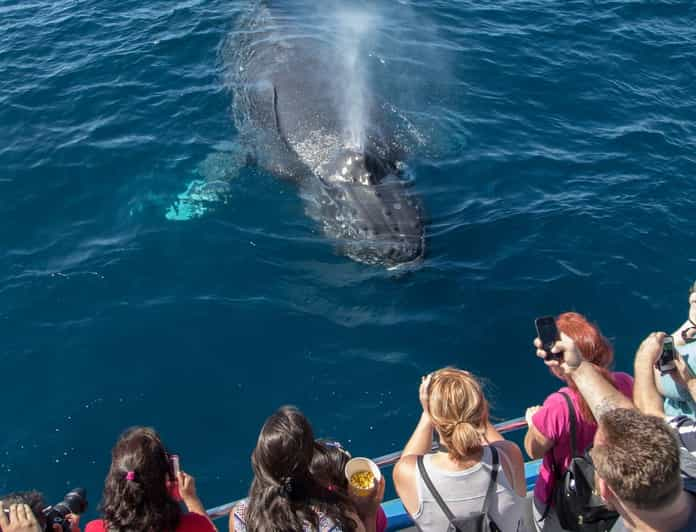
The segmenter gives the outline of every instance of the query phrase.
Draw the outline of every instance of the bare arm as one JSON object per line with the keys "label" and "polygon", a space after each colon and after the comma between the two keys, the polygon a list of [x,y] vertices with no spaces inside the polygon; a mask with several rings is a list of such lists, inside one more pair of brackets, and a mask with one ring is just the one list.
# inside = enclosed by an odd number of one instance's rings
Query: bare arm
{"label": "bare arm", "polygon": [[595,419],[600,419],[605,412],[618,408],[631,409],[635,408],[634,403],[618,390],[600,374],[595,366],[584,361],[571,375],[573,380],[580,391],[591,410]]}
{"label": "bare arm", "polygon": [[198,514],[206,518],[211,524],[213,528],[217,529],[208,516],[204,506],[197,494],[195,481],[194,477],[180,470],[177,477],[177,482],[180,495],[189,512]]}
{"label": "bare arm", "polygon": [[432,422],[428,413],[423,412],[417,425],[402,452],[402,457],[413,455],[423,455],[429,452],[432,448],[433,434],[433,427]]}
{"label": "bare arm", "polygon": [[432,448],[433,425],[429,415],[428,404],[428,389],[431,376],[429,375],[422,380],[419,390],[419,397],[423,411],[417,425],[403,450],[400,458],[394,467],[393,476],[395,488],[407,511],[413,515],[417,512],[419,504],[416,485],[416,476],[415,472],[417,456],[427,454]]}
{"label": "bare arm", "polygon": [[662,344],[666,333],[659,332],[650,334],[641,344],[636,354],[634,365],[634,383],[633,398],[638,409],[644,414],[653,415],[660,417],[664,417],[664,401],[657,388],[655,378],[654,366],[662,351]]}
{"label": "bare arm", "polygon": [[[557,341],[552,349],[553,354],[562,354],[561,360],[544,360],[547,366],[560,368],[563,375],[572,379],[593,413],[595,419],[599,419],[605,412],[618,408],[635,409],[633,403],[620,392],[600,374],[595,366],[583,360],[582,356],[571,338],[561,332],[561,340]],[[540,358],[545,359],[546,353],[542,348],[539,338],[534,340],[537,348],[537,354]]]}
{"label": "bare arm", "polygon": [[535,428],[534,425],[529,425],[528,430],[525,436],[524,443],[525,450],[530,458],[535,459],[541,459],[553,446],[553,441],[548,439]]}
{"label": "bare arm", "polygon": [[521,451],[516,443],[506,440],[496,442],[492,446],[499,450],[500,464],[507,478],[511,483],[514,490],[521,497],[525,497],[527,492],[524,464],[524,459]]}
{"label": "bare arm", "polygon": [[499,441],[505,441],[505,439],[498,431],[493,424],[491,424],[489,420],[486,423],[486,429],[484,433],[484,438],[486,442],[491,443]]}

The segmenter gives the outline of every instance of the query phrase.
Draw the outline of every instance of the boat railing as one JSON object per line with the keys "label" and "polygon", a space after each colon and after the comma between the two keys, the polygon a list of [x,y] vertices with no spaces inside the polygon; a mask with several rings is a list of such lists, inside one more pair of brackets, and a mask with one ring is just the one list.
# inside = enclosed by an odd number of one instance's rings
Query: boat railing
{"label": "boat railing", "polygon": [[[524,418],[520,417],[495,424],[497,431],[502,434],[526,428],[527,424]],[[206,510],[209,517],[213,520],[227,516],[241,499]],[[373,459],[374,462],[381,468],[387,467],[395,464],[401,456],[402,451],[396,451]],[[434,441],[433,446],[433,450],[437,449],[438,444]]]}

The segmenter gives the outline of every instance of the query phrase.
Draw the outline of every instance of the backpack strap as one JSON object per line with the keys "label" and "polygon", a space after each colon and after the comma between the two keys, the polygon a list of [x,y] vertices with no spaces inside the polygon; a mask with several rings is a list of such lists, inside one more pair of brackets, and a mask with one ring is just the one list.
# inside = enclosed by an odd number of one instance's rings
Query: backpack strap
{"label": "backpack strap", "polygon": [[423,455],[419,455],[417,458],[418,469],[424,482],[440,508],[443,512],[450,523],[452,523],[455,517],[438,492],[435,488],[425,468]]}
{"label": "backpack strap", "polygon": [[[577,457],[576,438],[576,426],[577,422],[574,407],[571,399],[567,393],[558,391],[558,393],[563,397],[566,403],[568,412],[570,429],[570,437],[571,457],[573,458]],[[561,478],[561,469],[557,466],[554,451],[553,453],[554,447],[547,451],[551,453],[551,466],[553,477],[556,482]],[[549,514],[551,506],[551,501],[549,500],[541,517],[539,522],[543,521]]]}
{"label": "backpack strap", "polygon": [[575,414],[575,410],[571,398],[564,392],[557,392],[564,397],[568,408],[569,419],[570,425],[570,437],[571,451],[572,453],[571,458],[579,457],[577,452],[576,441],[576,428],[577,422]]}
{"label": "backpack strap", "polygon": [[497,450],[494,445],[489,444],[488,446],[492,454],[492,463],[491,476],[485,497],[482,509],[482,513],[488,515],[488,509],[492,498],[495,493],[497,484],[497,478],[499,467],[499,455]]}

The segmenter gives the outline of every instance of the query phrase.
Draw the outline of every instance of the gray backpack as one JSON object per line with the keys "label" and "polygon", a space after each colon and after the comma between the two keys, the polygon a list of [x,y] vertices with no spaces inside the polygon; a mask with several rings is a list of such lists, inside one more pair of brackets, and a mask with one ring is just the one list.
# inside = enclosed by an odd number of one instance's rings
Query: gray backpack
{"label": "gray backpack", "polygon": [[495,493],[497,482],[496,483],[499,466],[499,458],[497,449],[491,444],[489,447],[492,453],[492,464],[491,479],[488,486],[481,512],[464,518],[459,518],[454,515],[435,488],[424,466],[422,455],[417,457],[417,465],[425,484],[449,522],[447,532],[501,532],[501,530],[489,515],[488,510],[491,499]]}

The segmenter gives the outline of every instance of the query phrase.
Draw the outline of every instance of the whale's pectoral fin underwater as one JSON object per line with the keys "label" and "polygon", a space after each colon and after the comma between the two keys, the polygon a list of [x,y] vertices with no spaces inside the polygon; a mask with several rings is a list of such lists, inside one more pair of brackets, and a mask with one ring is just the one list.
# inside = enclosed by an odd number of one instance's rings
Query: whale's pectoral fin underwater
{"label": "whale's pectoral fin underwater", "polygon": [[230,183],[239,173],[243,167],[255,165],[255,159],[253,154],[245,151],[239,145],[228,151],[211,153],[199,166],[196,170],[198,177],[190,181],[186,186],[185,190],[177,195],[177,199],[169,206],[165,213],[166,219],[174,221],[184,221],[201,217],[218,203],[226,203],[230,193]]}

